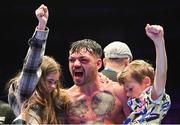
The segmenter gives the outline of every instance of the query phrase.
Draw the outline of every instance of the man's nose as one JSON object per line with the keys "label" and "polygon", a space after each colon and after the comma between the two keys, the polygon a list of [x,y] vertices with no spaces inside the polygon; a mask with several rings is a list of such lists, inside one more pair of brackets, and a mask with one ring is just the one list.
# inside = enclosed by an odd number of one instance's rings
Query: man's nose
{"label": "man's nose", "polygon": [[75,66],[80,66],[81,64],[79,60],[75,60],[74,65]]}

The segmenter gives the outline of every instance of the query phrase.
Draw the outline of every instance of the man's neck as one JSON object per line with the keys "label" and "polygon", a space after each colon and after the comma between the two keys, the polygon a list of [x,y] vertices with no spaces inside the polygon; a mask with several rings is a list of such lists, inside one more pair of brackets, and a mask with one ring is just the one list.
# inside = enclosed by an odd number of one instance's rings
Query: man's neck
{"label": "man's neck", "polygon": [[99,90],[100,86],[99,88],[99,85],[101,81],[98,79],[100,79],[98,75],[97,74],[97,78],[96,79],[91,81],[91,82],[88,83],[83,86],[81,86],[79,87],[80,91],[87,95],[91,95],[92,94],[96,91]]}
{"label": "man's neck", "polygon": [[119,64],[117,65],[106,65],[105,69],[109,69],[114,71],[118,73],[119,72],[123,70],[124,66],[124,65]]}

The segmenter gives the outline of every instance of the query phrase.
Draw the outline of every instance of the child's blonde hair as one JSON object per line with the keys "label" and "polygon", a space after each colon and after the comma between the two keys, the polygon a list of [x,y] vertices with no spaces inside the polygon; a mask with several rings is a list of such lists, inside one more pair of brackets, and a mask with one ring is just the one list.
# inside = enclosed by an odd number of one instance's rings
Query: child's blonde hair
{"label": "child's blonde hair", "polygon": [[151,83],[153,83],[154,79],[154,70],[153,66],[149,63],[143,60],[133,60],[122,72],[118,74],[117,79],[118,77],[118,81],[120,84],[124,84],[125,80],[126,82],[126,77],[129,76],[135,79],[138,83],[142,83],[142,80],[147,76],[151,79]]}

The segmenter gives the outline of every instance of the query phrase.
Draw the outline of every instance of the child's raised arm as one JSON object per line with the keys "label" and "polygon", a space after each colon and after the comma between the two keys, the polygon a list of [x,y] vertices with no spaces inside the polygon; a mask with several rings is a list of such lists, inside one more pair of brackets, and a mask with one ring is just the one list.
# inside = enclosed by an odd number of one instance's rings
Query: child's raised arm
{"label": "child's raised arm", "polygon": [[153,84],[152,97],[153,99],[157,99],[163,92],[165,88],[167,76],[167,58],[165,46],[164,33],[163,27],[159,25],[151,25],[147,24],[145,28],[147,36],[154,42],[156,53],[156,64],[155,75]]}

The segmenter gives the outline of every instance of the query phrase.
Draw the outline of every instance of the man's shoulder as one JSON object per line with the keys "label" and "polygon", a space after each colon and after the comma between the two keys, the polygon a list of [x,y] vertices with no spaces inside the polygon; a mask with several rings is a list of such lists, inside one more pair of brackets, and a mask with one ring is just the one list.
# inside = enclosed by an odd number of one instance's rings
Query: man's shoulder
{"label": "man's shoulder", "polygon": [[67,92],[71,92],[77,90],[79,88],[75,85],[71,86],[71,87],[66,89]]}
{"label": "man's shoulder", "polygon": [[106,89],[108,90],[119,98],[124,98],[125,95],[124,86],[120,84],[117,82],[112,81],[108,83],[107,84]]}
{"label": "man's shoulder", "polygon": [[111,80],[107,81],[109,82],[103,83],[103,88],[105,91],[109,91],[111,93],[115,95],[119,95],[123,94],[124,96],[124,86],[120,84],[117,82]]}
{"label": "man's shoulder", "polygon": [[106,85],[114,89],[122,89],[123,87],[123,85],[122,85],[117,82],[110,80],[109,79],[107,83],[106,81]]}

